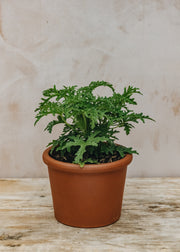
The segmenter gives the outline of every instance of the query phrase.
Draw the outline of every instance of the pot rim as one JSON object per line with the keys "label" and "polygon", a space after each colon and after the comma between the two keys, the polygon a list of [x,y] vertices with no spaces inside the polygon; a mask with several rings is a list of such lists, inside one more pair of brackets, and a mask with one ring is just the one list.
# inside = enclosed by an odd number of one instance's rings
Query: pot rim
{"label": "pot rim", "polygon": [[112,162],[108,163],[94,164],[85,164],[83,168],[80,167],[80,165],[72,163],[64,162],[56,160],[49,155],[49,152],[52,147],[52,146],[45,149],[45,151],[43,153],[43,159],[44,163],[48,165],[49,168],[59,171],[61,171],[73,173],[83,173],[81,174],[88,173],[98,173],[111,172],[125,168],[129,164],[130,164],[133,158],[133,155],[131,154],[126,154],[125,157],[119,160]]}

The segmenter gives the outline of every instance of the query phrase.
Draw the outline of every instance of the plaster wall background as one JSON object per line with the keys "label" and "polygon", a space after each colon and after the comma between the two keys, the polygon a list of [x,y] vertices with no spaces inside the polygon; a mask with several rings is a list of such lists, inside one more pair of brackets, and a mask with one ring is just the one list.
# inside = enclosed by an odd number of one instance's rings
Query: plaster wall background
{"label": "plaster wall background", "polygon": [[[59,128],[56,128],[53,135],[43,132],[47,120],[43,119],[34,129],[34,110],[39,102],[43,90],[55,84],[60,88],[65,84],[71,85],[76,84],[80,86],[89,84],[93,80],[105,80],[115,84],[116,90],[121,89],[126,85],[132,84],[140,88],[145,96],[136,98],[139,103],[137,110],[142,111],[156,119],[156,123],[148,122],[144,125],[140,124],[133,130],[131,135],[120,134],[120,143],[128,146],[132,146],[139,151],[140,156],[134,156],[134,160],[128,170],[128,176],[143,177],[150,176],[180,176],[180,0],[139,0],[135,1],[131,0],[85,0],[70,1],[60,0],[0,0],[0,177],[47,177],[47,170],[41,159],[41,155],[47,143],[58,135]],[[99,93],[107,93],[107,90],[102,89]]]}

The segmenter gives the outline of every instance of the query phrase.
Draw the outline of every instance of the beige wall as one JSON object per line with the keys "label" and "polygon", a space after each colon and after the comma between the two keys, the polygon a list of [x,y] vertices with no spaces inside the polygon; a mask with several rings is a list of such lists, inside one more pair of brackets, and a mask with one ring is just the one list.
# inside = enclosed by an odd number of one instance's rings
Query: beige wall
{"label": "beige wall", "polygon": [[[41,159],[41,154],[46,145],[54,137],[43,131],[46,119],[41,122],[34,128],[34,110],[40,99],[42,90],[56,83],[59,88],[64,84],[86,85],[92,80],[105,80],[115,84],[117,90],[125,85],[133,84],[141,89],[145,96],[138,97],[139,105],[138,110],[150,115],[156,119],[156,123],[149,122],[145,125],[139,124],[130,136],[120,135],[120,142],[125,145],[135,147],[139,152],[141,156],[136,156],[128,171],[128,176],[180,176],[180,0],[141,0],[137,1],[131,0],[68,0],[0,0],[0,177],[42,177],[47,176],[47,170]],[[57,127],[54,138],[59,135]]]}

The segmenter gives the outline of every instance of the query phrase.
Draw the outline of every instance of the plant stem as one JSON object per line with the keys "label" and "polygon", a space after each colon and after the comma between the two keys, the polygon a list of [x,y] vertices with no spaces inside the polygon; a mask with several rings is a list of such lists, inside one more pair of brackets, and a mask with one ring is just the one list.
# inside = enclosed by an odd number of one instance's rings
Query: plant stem
{"label": "plant stem", "polygon": [[69,128],[73,129],[73,127],[68,123],[67,122],[61,114],[61,117],[63,121]]}
{"label": "plant stem", "polygon": [[84,113],[82,115],[83,117],[85,129],[84,131],[86,132],[87,130],[87,121],[85,116]]}

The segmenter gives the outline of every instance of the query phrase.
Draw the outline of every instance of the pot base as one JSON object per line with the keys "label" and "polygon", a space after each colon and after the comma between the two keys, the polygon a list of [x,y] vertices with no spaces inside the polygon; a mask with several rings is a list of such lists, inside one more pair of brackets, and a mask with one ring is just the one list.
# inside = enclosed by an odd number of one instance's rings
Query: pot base
{"label": "pot base", "polygon": [[108,222],[104,223],[88,224],[74,224],[71,222],[64,222],[64,221],[60,219],[55,215],[55,217],[58,222],[67,226],[75,227],[80,228],[96,228],[108,226],[113,224],[117,222],[120,218],[120,216],[119,216],[115,219],[111,220]]}

